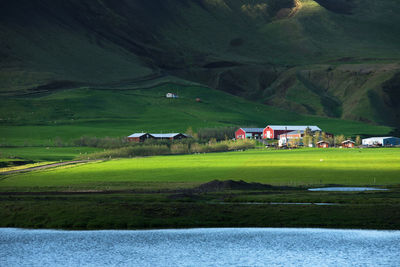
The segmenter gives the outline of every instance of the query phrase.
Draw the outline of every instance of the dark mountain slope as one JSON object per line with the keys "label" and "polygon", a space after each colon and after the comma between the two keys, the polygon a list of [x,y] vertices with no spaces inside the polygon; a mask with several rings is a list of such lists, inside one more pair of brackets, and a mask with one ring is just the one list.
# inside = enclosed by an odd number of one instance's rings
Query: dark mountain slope
{"label": "dark mountain slope", "polygon": [[[397,0],[376,1],[372,0],[215,0],[119,0],[56,1],[46,0],[2,0],[0,4],[0,90],[4,91],[29,89],[48,84],[64,84],[93,85],[130,82],[167,75],[176,76],[250,99],[299,112],[341,118],[348,118],[394,125],[399,121],[395,118],[386,116],[387,112],[398,114],[398,105],[387,101],[396,89],[383,89],[400,71],[398,64],[400,57],[400,17],[396,16],[400,11]],[[352,71],[354,63],[359,70]],[[342,82],[344,78],[348,82],[345,87]],[[363,69],[370,69],[370,73],[364,73]],[[308,71],[312,74],[304,75]]]}

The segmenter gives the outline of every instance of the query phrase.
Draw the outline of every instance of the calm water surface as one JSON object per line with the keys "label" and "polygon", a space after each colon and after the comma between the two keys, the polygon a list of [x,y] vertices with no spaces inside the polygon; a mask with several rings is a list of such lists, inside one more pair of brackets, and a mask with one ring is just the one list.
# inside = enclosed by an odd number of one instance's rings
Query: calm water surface
{"label": "calm water surface", "polygon": [[388,189],[377,188],[369,187],[326,187],[322,188],[312,188],[307,190],[312,191],[336,191],[349,192],[353,192],[370,191],[388,191]]}
{"label": "calm water surface", "polygon": [[8,229],[0,229],[0,266],[400,266],[400,231],[337,230],[321,229],[276,229],[264,228],[214,229],[164,230],[140,231],[74,231],[34,230]]}

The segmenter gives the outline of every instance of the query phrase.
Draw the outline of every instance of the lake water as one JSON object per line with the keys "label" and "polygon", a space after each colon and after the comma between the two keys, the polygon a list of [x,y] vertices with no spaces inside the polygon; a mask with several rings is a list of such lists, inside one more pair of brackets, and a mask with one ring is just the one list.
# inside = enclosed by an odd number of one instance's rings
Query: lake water
{"label": "lake water", "polygon": [[0,266],[400,266],[400,231],[342,230],[318,229],[257,228],[221,229],[156,230],[144,231],[66,231],[6,229],[2,228],[0,232]]}
{"label": "lake water", "polygon": [[370,191],[388,191],[388,189],[377,188],[367,187],[326,187],[322,188],[312,188],[307,190],[312,191],[336,191],[349,192],[353,192]]}

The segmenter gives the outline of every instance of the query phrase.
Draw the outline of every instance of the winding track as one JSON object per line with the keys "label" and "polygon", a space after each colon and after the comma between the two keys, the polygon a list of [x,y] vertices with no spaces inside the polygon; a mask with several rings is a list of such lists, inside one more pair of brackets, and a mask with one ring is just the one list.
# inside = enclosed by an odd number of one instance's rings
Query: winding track
{"label": "winding track", "polygon": [[67,165],[75,164],[80,163],[86,163],[91,161],[89,160],[80,160],[76,161],[71,161],[56,163],[45,165],[23,169],[9,171],[0,173],[0,176],[5,175],[13,174],[17,173],[28,172],[32,171],[45,169]]}

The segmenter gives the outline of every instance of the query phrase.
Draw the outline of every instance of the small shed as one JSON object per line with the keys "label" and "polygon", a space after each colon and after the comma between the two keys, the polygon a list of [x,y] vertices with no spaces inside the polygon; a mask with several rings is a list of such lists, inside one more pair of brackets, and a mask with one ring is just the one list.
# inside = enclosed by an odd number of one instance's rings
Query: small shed
{"label": "small shed", "polygon": [[148,139],[153,138],[153,136],[151,134],[147,133],[135,133],[127,137],[128,141],[131,142],[143,142]]}
{"label": "small shed", "polygon": [[262,138],[263,128],[239,128],[235,133],[235,138],[238,139],[260,139]]}
{"label": "small shed", "polygon": [[330,147],[330,143],[326,141],[320,141],[317,143],[317,147],[320,148],[328,148]]}
{"label": "small shed", "polygon": [[345,148],[354,148],[355,146],[355,142],[351,140],[347,140],[342,142],[342,147]]}
{"label": "small shed", "polygon": [[178,95],[174,93],[167,93],[166,96],[166,98],[178,98]]}

